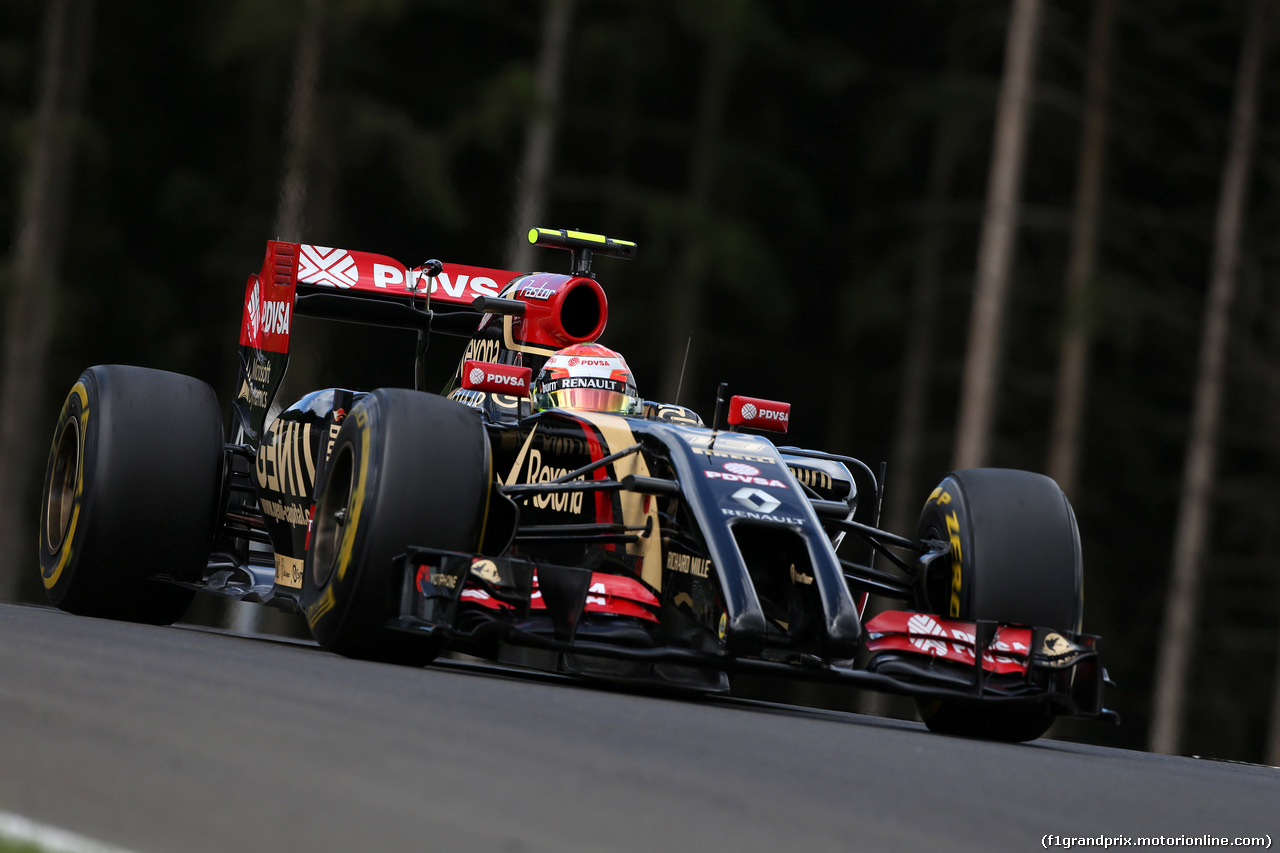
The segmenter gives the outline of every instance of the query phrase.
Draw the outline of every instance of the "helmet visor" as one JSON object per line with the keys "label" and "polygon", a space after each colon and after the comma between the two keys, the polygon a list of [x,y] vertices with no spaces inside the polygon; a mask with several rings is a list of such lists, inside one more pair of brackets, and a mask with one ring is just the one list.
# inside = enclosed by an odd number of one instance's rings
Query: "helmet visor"
{"label": "helmet visor", "polygon": [[621,414],[634,414],[637,409],[638,399],[627,381],[598,377],[576,377],[568,376],[543,383],[535,392],[535,407],[539,409],[558,408]]}

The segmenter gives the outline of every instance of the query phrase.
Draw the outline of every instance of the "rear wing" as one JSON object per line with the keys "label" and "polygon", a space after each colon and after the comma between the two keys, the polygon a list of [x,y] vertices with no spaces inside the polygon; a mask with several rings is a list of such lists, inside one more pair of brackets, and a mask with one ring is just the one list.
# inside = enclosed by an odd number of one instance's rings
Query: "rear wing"
{"label": "rear wing", "polygon": [[483,267],[434,262],[412,269],[385,255],[298,243],[268,241],[262,269],[248,278],[243,307],[234,408],[247,441],[259,440],[268,412],[287,368],[292,319],[299,315],[419,331],[422,350],[429,330],[450,334],[471,335],[483,315],[470,307],[477,298],[498,296],[520,273]]}
{"label": "rear wing", "polygon": [[570,251],[571,274],[527,274],[501,269],[431,261],[413,269],[386,255],[290,242],[269,241],[261,270],[249,276],[244,297],[234,409],[247,442],[259,440],[270,408],[287,369],[292,320],[297,315],[418,331],[417,386],[423,387],[423,361],[429,332],[473,337],[485,322],[500,336],[499,347],[530,359],[548,356],[565,345],[596,340],[603,331],[607,317],[607,300],[590,267],[593,256],[634,259],[637,244],[582,232],[536,228],[528,232],[531,244]]}
{"label": "rear wing", "polygon": [[296,282],[304,286],[303,293],[312,289],[357,295],[403,296],[412,293],[440,304],[469,308],[473,300],[482,296],[496,297],[506,284],[520,274],[512,271],[445,263],[437,275],[423,283],[425,265],[411,270],[396,260],[385,255],[303,244],[268,243],[268,257],[273,245],[294,247],[297,258]]}

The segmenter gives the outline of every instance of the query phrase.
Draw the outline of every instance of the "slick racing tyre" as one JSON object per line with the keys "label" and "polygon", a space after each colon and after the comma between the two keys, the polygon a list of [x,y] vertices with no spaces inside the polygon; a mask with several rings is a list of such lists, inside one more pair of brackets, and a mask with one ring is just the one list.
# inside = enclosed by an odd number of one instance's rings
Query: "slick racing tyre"
{"label": "slick racing tyre", "polygon": [[440,643],[384,627],[388,620],[398,615],[403,576],[394,559],[413,546],[468,552],[476,551],[482,538],[490,490],[491,458],[488,436],[475,410],[435,395],[400,389],[380,389],[359,400],[343,423],[322,476],[304,568],[303,607],[312,635],[322,647],[350,657],[416,665],[426,664],[440,652]]}
{"label": "slick racing tyre", "polygon": [[183,615],[194,594],[192,590],[162,582],[156,577],[198,583],[207,564],[216,519],[223,449],[222,419],[215,393],[207,383],[179,374],[130,366],[110,365],[88,368],[73,387],[59,415],[43,484],[40,518],[40,575],[50,603],[72,613],[153,624],[171,624]]}
{"label": "slick racing tyre", "polygon": [[[967,621],[982,619],[1079,632],[1082,618],[1082,559],[1076,520],[1067,498],[1053,479],[1031,472],[1003,469],[969,469],[948,474],[926,503],[918,524],[917,538],[952,542],[950,559],[935,560],[926,578],[919,610]],[[920,701],[920,714],[929,728],[936,732],[1009,741],[1026,741],[1042,736],[1055,719],[1047,708],[944,701]]]}

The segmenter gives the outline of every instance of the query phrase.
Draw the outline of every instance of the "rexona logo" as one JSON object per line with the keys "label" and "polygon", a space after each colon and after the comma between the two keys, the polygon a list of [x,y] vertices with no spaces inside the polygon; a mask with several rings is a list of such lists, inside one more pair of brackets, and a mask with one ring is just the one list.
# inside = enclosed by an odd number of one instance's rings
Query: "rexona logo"
{"label": "rexona logo", "polygon": [[[583,492],[563,492],[538,495],[531,499],[532,504],[541,509],[550,509],[560,512],[581,513],[583,508]],[[530,450],[528,466],[523,482],[530,484],[551,482],[569,473],[569,469],[559,468],[543,464],[541,451],[535,449]],[[575,479],[581,480],[581,476]]]}
{"label": "rexona logo", "polygon": [[302,244],[299,259],[298,282],[348,289],[356,285],[359,280],[359,271],[354,259],[347,250]]}
{"label": "rexona logo", "polygon": [[500,356],[501,346],[499,341],[491,339],[473,339],[468,344],[464,356],[464,360],[473,360],[485,362],[496,362]]}

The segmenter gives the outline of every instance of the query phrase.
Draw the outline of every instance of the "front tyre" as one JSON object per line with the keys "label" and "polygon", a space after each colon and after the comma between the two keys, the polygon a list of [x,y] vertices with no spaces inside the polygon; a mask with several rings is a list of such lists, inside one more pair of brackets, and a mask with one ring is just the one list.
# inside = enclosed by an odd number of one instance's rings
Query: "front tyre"
{"label": "front tyre", "polygon": [[435,395],[400,389],[378,389],[360,400],[344,421],[322,475],[304,569],[303,608],[313,636],[323,648],[351,657],[417,665],[428,663],[441,650],[438,643],[386,628],[387,621],[398,614],[402,577],[394,562],[410,545],[465,552],[477,552],[483,533],[490,491],[491,459],[488,435],[475,410]]}
{"label": "front tyre", "polygon": [[198,582],[207,563],[216,517],[223,447],[221,416],[216,396],[208,383],[173,373],[131,366],[107,365],[88,368],[73,387],[59,414],[42,489],[39,556],[41,576],[50,603],[72,613],[153,624],[171,624],[183,615],[195,592],[156,580],[161,577],[186,582]]}
{"label": "front tyre", "polygon": [[[951,542],[950,559],[937,561],[930,568],[918,609],[966,621],[981,619],[1079,632],[1083,608],[1081,547],[1075,517],[1067,498],[1052,478],[1030,472],[1004,469],[970,469],[949,474],[932,494],[922,511],[916,537]],[[921,701],[920,714],[931,731],[1006,741],[1027,741],[1044,735],[1055,718],[1048,708],[948,701]]]}

